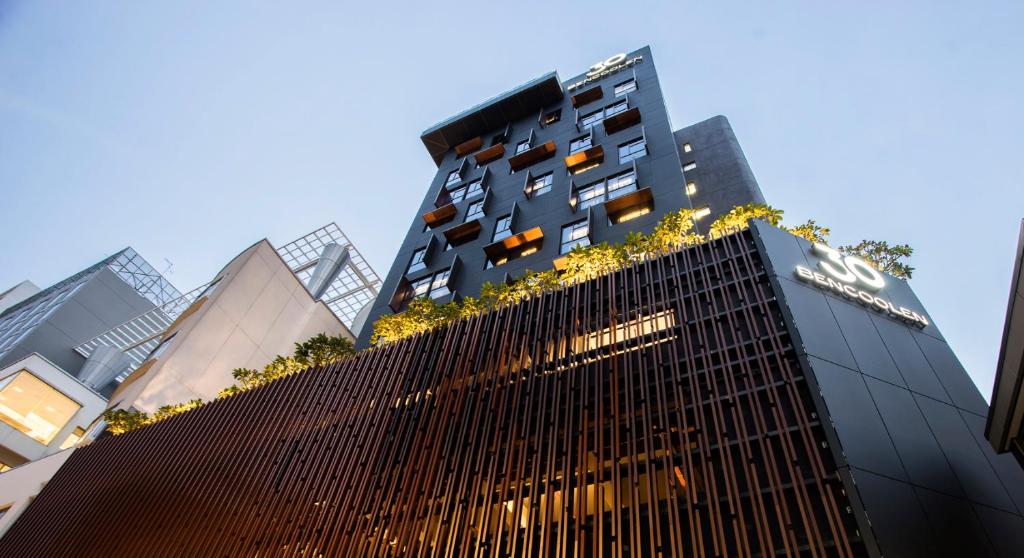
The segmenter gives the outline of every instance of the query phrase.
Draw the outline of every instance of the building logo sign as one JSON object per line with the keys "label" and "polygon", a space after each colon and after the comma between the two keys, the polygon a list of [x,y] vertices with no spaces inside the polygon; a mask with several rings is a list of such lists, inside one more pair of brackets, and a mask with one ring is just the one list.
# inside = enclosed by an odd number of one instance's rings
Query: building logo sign
{"label": "building logo sign", "polygon": [[895,304],[875,294],[879,290],[885,285],[884,275],[862,260],[853,256],[845,256],[837,250],[822,244],[814,243],[813,252],[821,258],[818,263],[819,272],[800,265],[796,266],[795,273],[798,279],[822,289],[833,291],[845,297],[874,308],[891,316],[922,328],[930,324],[922,314]]}
{"label": "building logo sign", "polygon": [[586,74],[585,78],[568,86],[567,90],[572,91],[587,84],[605,77],[621,70],[642,62],[643,58],[641,55],[628,60],[626,53],[619,53],[603,61],[594,64]]}

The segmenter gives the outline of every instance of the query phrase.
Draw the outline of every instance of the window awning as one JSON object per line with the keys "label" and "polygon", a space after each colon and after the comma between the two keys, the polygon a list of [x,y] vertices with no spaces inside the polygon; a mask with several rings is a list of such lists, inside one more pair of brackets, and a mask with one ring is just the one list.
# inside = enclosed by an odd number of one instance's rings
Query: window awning
{"label": "window awning", "polygon": [[482,140],[481,135],[459,144],[455,148],[456,156],[462,157],[478,150],[482,145]]}
{"label": "window awning", "polygon": [[617,216],[642,207],[653,208],[653,195],[650,187],[646,187],[608,200],[603,203],[607,215],[614,223],[616,215]]}
{"label": "window awning", "polygon": [[486,245],[483,249],[492,262],[499,260],[507,255],[514,250],[529,244],[543,239],[544,235],[542,229],[538,226],[490,244]]}
{"label": "window awning", "polygon": [[474,157],[478,165],[485,165],[502,157],[505,151],[504,144],[499,143],[484,150],[477,152]]}
{"label": "window awning", "polygon": [[552,140],[545,143],[513,156],[509,158],[509,165],[513,171],[518,171],[551,157],[555,154],[556,148],[556,143]]}
{"label": "window awning", "polygon": [[479,219],[474,219],[446,229],[443,233],[445,237],[451,245],[456,246],[470,241],[478,237],[482,227]]}
{"label": "window awning", "polygon": [[571,171],[576,168],[587,164],[603,162],[604,156],[604,151],[602,146],[595,146],[568,156],[564,159],[567,170]]}
{"label": "window awning", "polygon": [[456,207],[454,203],[449,203],[439,208],[423,214],[422,218],[430,228],[435,228],[438,226],[448,222],[456,215],[457,211]]}
{"label": "window awning", "polygon": [[640,111],[638,107],[634,107],[605,118],[603,121],[605,132],[610,135],[640,123],[641,119]]}
{"label": "window awning", "polygon": [[601,85],[597,85],[572,96],[571,100],[573,107],[577,108],[602,98],[603,96],[603,91]]}

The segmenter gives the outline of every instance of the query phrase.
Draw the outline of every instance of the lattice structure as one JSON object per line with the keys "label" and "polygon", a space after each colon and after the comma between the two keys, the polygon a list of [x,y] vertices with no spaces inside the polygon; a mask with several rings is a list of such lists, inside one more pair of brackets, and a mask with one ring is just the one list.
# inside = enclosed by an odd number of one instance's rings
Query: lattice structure
{"label": "lattice structure", "polygon": [[741,233],[399,342],[328,367],[304,372],[123,436],[102,440],[76,451],[0,543],[0,555],[25,557],[302,556],[631,556],[859,556],[865,554],[806,382],[780,308],[750,233]]}
{"label": "lattice structure", "polygon": [[276,249],[281,256],[300,280],[307,285],[324,247],[332,243],[348,247],[350,262],[329,285],[322,299],[341,321],[351,328],[356,316],[363,307],[374,299],[380,291],[382,281],[335,222],[330,224]]}

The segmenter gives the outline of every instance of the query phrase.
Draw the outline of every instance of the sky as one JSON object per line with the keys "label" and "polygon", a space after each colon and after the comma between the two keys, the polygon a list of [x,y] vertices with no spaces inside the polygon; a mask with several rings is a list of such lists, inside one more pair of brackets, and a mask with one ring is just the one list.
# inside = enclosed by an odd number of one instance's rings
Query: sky
{"label": "sky", "polygon": [[1024,2],[533,2],[254,2],[64,2],[0,0],[0,291],[27,278],[43,288],[127,246],[132,246],[184,292],[209,280],[228,260],[262,237],[280,245],[332,221],[337,222],[380,275],[384,276],[436,170],[418,135],[438,121],[553,69],[565,79],[614,54],[650,44],[673,125],[678,128],[721,113],[729,118],[767,200],[794,224],[812,218],[832,229],[834,244],[875,238],[914,246],[912,287],[988,399],[991,391],[1024,201],[1024,32]]}

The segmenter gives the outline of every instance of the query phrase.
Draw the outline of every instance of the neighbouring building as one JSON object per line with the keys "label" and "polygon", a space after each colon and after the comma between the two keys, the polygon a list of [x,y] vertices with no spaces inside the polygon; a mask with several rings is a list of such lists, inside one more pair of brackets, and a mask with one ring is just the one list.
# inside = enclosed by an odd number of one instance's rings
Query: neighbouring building
{"label": "neighbouring building", "polygon": [[1024,276],[1021,271],[1024,260],[1024,221],[1022,221],[1014,263],[1006,316],[986,431],[990,443],[1000,453],[1011,452],[1024,467],[1024,396]]}
{"label": "neighbouring building", "polygon": [[[764,223],[291,376],[118,437],[101,439],[74,452],[0,541],[0,556],[1018,556],[1024,547],[1024,469],[1009,455],[1000,455],[984,440],[987,405],[908,283]],[[479,162],[485,218],[443,217],[454,210],[458,216],[471,207],[454,199],[461,195],[434,183],[432,194],[440,196],[442,213],[427,218],[505,228],[505,210],[485,208],[512,189],[541,196],[513,202],[510,235],[459,248],[463,233],[435,225],[455,247],[442,259],[419,260],[412,255],[421,242],[441,243],[437,235],[405,243],[381,292],[390,299],[421,263],[432,276],[428,296],[474,292],[482,281],[557,264],[566,217],[584,221],[587,232],[568,241],[616,239],[630,229],[650,230],[650,215],[673,207],[707,207],[707,217],[760,197],[730,131],[719,118],[673,133],[653,108],[613,120],[630,127],[662,124],[646,145],[647,156],[612,165],[617,173],[633,171],[637,187],[608,183],[598,145],[626,159],[637,151],[631,131],[572,153],[599,166],[572,173],[556,165],[566,204],[527,218],[532,201],[556,193],[533,180],[557,148],[515,126],[501,144],[486,137],[527,109],[548,127],[567,118],[593,124],[636,108],[584,108],[579,115],[558,104],[561,95],[578,105],[657,86],[648,49],[608,58],[590,73],[563,82],[548,75],[467,113],[477,115],[424,139],[435,159],[446,169],[455,155],[462,155],[453,184]],[[696,175],[705,165],[699,138],[715,136],[721,170]],[[523,182],[498,187],[511,170]],[[686,184],[702,176],[692,196]]]}
{"label": "neighbouring building", "polygon": [[[737,205],[765,201],[727,119],[721,116],[673,131],[649,47],[603,61],[595,79],[585,73],[563,82],[553,71],[428,128],[420,137],[438,168],[373,307],[369,324],[385,313],[399,312],[415,297],[428,296],[440,302],[478,294],[483,282],[500,283],[530,270],[541,271],[554,267],[574,246],[622,241],[630,231],[650,232],[665,213],[682,208],[696,209],[701,228]],[[368,346],[373,329],[367,326],[359,336],[361,346]]]}

